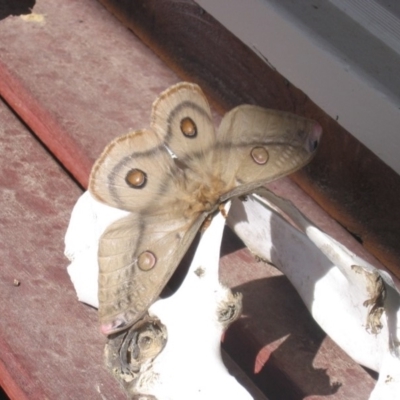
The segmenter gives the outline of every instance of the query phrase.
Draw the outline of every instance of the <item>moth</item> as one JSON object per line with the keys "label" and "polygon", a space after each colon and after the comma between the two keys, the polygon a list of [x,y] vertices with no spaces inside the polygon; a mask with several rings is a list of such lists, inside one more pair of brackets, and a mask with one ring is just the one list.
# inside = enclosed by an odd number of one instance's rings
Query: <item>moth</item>
{"label": "moth", "polygon": [[206,218],[218,209],[219,205],[234,197],[248,194],[265,183],[291,173],[308,163],[315,154],[322,131],[319,124],[311,120],[288,113],[266,109],[252,105],[240,105],[224,115],[216,136],[208,102],[200,87],[194,84],[183,82],[175,85],[163,92],[153,103],[150,128],[135,131],[115,139],[105,149],[94,165],[90,175],[89,190],[96,199],[111,206],[128,211],[129,215],[111,224],[100,238],[98,255],[99,267],[99,315],[102,333],[108,335],[128,328],[141,318],[151,304],[155,301],[175,270]]}

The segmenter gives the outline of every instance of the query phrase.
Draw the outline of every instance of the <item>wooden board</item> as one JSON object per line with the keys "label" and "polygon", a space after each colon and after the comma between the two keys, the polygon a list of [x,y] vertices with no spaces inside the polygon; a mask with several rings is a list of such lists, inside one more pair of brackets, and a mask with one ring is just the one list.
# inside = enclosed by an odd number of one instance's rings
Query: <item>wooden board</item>
{"label": "wooden board", "polygon": [[[0,101],[0,161],[1,212],[0,249],[0,384],[12,399],[52,399],[94,398],[104,396],[108,399],[123,399],[118,387],[104,367],[102,360],[102,349],[105,341],[98,329],[97,314],[94,309],[79,304],[65,268],[66,262],[63,252],[63,241],[71,210],[81,191],[65,172],[8,108]],[[14,284],[15,280],[19,281],[19,287]]]}

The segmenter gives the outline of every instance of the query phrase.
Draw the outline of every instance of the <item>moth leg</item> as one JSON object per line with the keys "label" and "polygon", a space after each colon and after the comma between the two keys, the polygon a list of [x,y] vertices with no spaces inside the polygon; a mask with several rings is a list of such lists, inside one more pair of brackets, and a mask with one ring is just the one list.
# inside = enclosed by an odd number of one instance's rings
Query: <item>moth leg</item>
{"label": "moth leg", "polygon": [[225,209],[225,203],[220,203],[218,206],[218,208],[222,215],[226,220],[227,217],[227,213]]}
{"label": "moth leg", "polygon": [[[214,211],[214,212],[208,215],[207,216],[201,226],[200,231],[202,233],[210,226],[212,219],[216,213],[217,211]],[[219,203],[218,205],[218,209],[219,213],[220,211],[222,215],[226,220],[228,214],[225,208],[225,203]]]}
{"label": "moth leg", "polygon": [[210,225],[213,217],[210,213],[210,215],[208,215],[201,226],[200,231],[202,234]]}

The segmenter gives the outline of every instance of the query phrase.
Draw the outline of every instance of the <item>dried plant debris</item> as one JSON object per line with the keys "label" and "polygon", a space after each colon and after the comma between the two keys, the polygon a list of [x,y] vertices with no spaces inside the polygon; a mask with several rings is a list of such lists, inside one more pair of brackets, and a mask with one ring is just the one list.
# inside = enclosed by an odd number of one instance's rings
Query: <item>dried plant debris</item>
{"label": "dried plant debris", "polygon": [[368,312],[366,325],[366,329],[373,334],[379,334],[383,326],[381,320],[382,315],[384,311],[384,303],[386,295],[386,290],[384,282],[377,269],[371,272],[357,265],[352,265],[351,269],[358,273],[363,274],[367,281],[367,290],[370,297],[364,301],[363,305],[368,308]]}
{"label": "dried plant debris", "polygon": [[42,14],[32,13],[31,14],[21,15],[20,18],[27,22],[40,23],[44,23],[45,21],[45,15]]}
{"label": "dried plant debris", "polygon": [[157,319],[147,315],[128,330],[110,336],[104,351],[106,365],[112,374],[122,386],[131,399],[139,398],[148,400],[155,399],[154,396],[146,395],[140,393],[139,382],[141,375],[148,371],[153,361],[164,348],[167,341],[167,334],[165,326]]}
{"label": "dried plant debris", "polygon": [[222,324],[225,329],[241,315],[242,309],[242,293],[237,293],[233,294],[229,289],[225,299],[221,302],[219,306],[218,313],[218,321]]}

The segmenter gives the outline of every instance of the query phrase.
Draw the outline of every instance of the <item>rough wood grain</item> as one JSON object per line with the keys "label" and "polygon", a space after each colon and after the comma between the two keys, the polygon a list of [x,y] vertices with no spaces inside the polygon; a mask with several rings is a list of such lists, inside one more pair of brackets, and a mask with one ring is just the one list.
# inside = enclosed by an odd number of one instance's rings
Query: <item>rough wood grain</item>
{"label": "rough wood grain", "polygon": [[[0,102],[0,188],[0,221],[2,228],[0,232],[0,316],[0,384],[12,399],[36,399],[55,398],[59,399],[96,398],[120,399],[124,397],[111,377],[103,366],[102,351],[104,340],[98,329],[96,311],[77,302],[75,293],[66,271],[66,260],[63,255],[63,240],[72,206],[81,192],[76,185],[2,102]],[[19,287],[14,284],[15,278],[20,282]]]}

